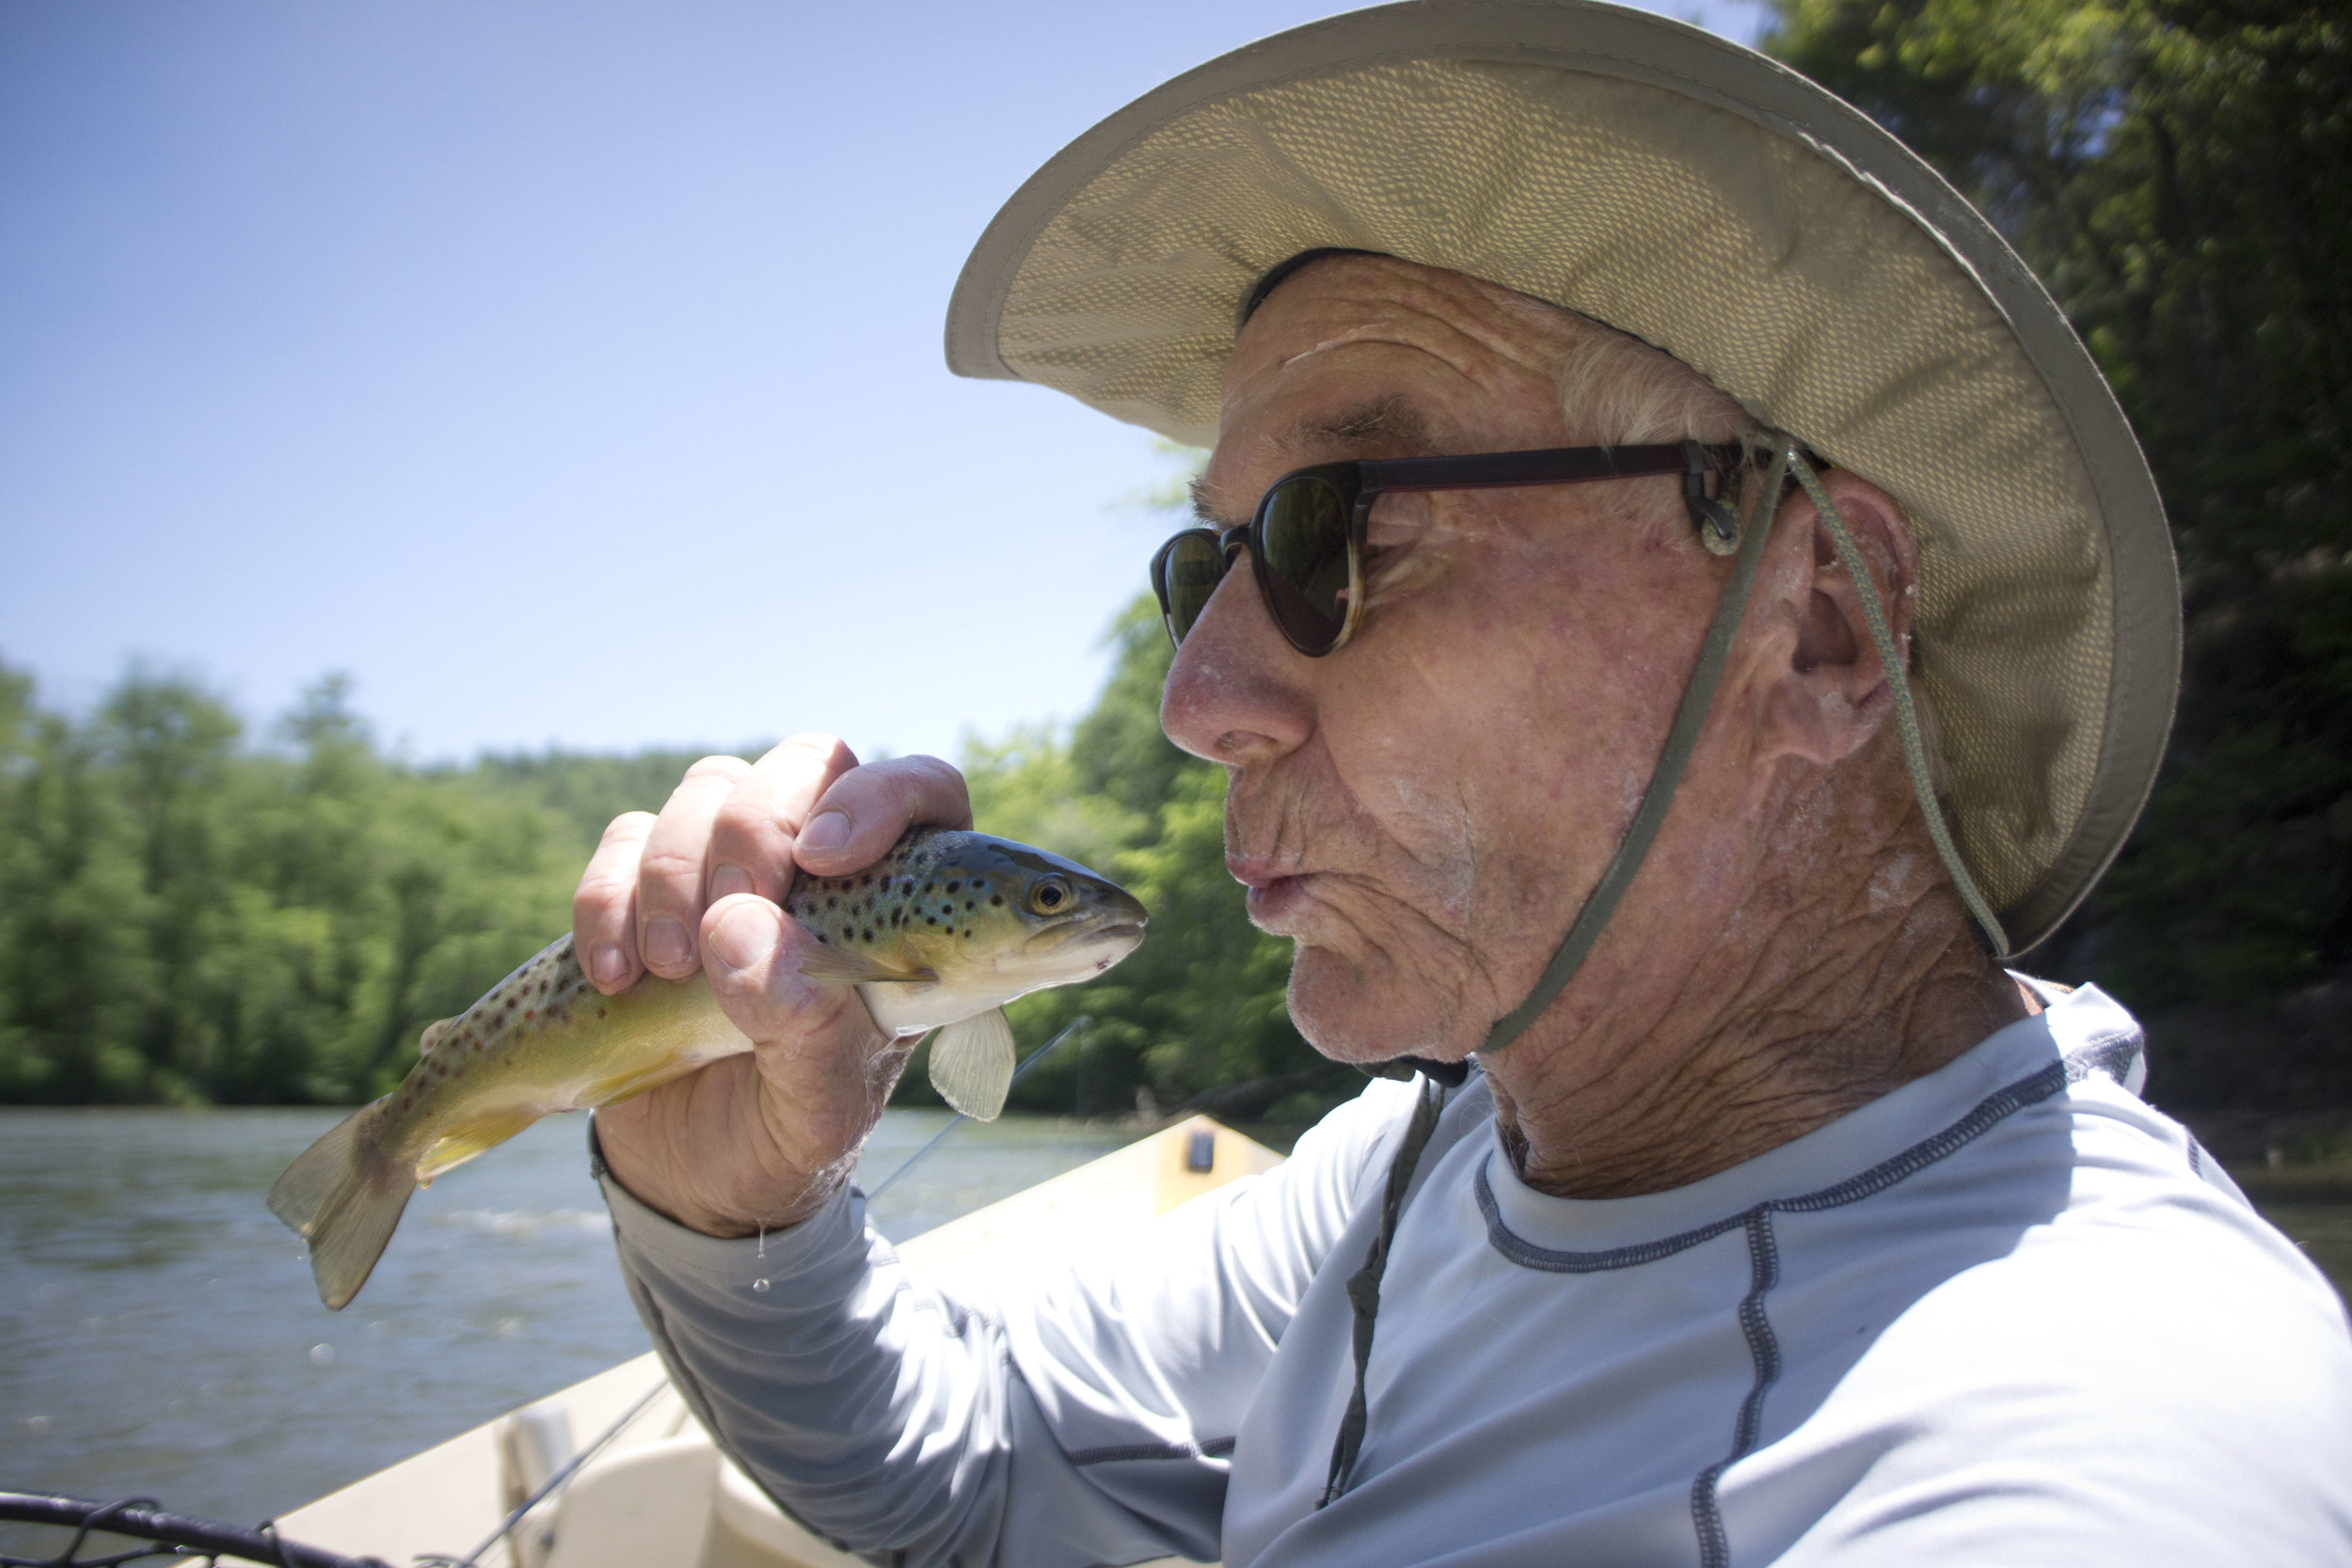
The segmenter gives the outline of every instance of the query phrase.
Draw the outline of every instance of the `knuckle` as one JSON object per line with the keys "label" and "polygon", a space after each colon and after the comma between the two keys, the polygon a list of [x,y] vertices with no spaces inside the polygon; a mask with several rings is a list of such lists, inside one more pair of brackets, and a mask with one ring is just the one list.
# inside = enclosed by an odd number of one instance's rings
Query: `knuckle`
{"label": "knuckle", "polygon": [[625,906],[631,891],[628,883],[619,878],[592,872],[581,879],[573,895],[572,908],[576,918],[600,916]]}
{"label": "knuckle", "polygon": [[723,804],[714,819],[712,833],[714,840],[723,836],[735,840],[763,840],[775,836],[780,831],[773,812],[765,798],[744,792],[732,797]]}
{"label": "knuckle", "polygon": [[703,864],[703,855],[672,846],[649,846],[640,863],[641,881],[661,883],[699,878]]}
{"label": "knuckle", "polygon": [[849,766],[855,766],[855,757],[844,740],[834,735],[822,732],[801,732],[787,737],[770,751],[770,757],[810,758],[827,762],[845,758]]}
{"label": "knuckle", "polygon": [[604,830],[599,841],[599,847],[641,839],[650,832],[658,818],[651,813],[640,810],[624,813],[614,817]]}
{"label": "knuckle", "polygon": [[684,782],[696,783],[714,778],[734,781],[751,772],[751,765],[734,755],[717,754],[703,757],[689,768],[684,776]]}
{"label": "knuckle", "polygon": [[960,770],[943,759],[927,755],[914,755],[903,759],[910,775],[930,786],[948,789],[961,794],[964,787],[964,780]]}

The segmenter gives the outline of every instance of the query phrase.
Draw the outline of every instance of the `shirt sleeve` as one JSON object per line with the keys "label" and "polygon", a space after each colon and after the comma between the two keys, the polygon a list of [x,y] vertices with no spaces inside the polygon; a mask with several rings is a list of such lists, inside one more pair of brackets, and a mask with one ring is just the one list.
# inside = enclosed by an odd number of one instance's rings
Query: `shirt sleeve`
{"label": "shirt sleeve", "polygon": [[1081,1262],[1025,1288],[923,1280],[867,1223],[863,1194],[849,1188],[806,1222],[757,1243],[704,1237],[651,1212],[599,1168],[630,1293],[677,1387],[726,1451],[796,1520],[841,1547],[904,1564],[1080,1568],[1168,1557],[1217,1558],[1228,1462],[1237,1424],[1300,1298],[1367,1190],[1376,1190],[1384,1136],[1410,1112],[1409,1086],[1378,1082],[1302,1138],[1289,1162],[1263,1177],[1232,1183],[1162,1215],[1116,1258]]}

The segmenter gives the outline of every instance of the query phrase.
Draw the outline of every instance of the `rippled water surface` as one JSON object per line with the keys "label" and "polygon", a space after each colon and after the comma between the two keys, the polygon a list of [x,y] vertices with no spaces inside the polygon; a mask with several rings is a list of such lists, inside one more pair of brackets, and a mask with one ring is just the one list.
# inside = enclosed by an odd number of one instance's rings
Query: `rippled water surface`
{"label": "rippled water surface", "polygon": [[[300,1244],[267,1212],[262,1197],[287,1162],[336,1120],[336,1112],[0,1111],[0,1490],[53,1490],[91,1497],[152,1496],[180,1512],[248,1523],[290,1509],[496,1415],[643,1352],[646,1342],[618,1279],[601,1199],[586,1172],[581,1117],[549,1119],[418,1195],[375,1275],[349,1309],[333,1315],[319,1307]],[[993,1126],[964,1125],[874,1206],[883,1233],[905,1238],[1110,1150],[1133,1134],[1011,1118]],[[2315,1199],[2271,1203],[2266,1211],[2344,1285],[2352,1279],[2352,1203]],[[946,1121],[945,1112],[891,1111],[869,1147],[860,1176],[870,1190]]]}
{"label": "rippled water surface", "polygon": [[[602,1199],[586,1172],[583,1117],[550,1118],[418,1194],[373,1278],[342,1314],[319,1306],[301,1245],[265,1209],[262,1196],[287,1163],[339,1117],[334,1111],[0,1111],[0,1490],[51,1490],[88,1497],[152,1496],[178,1512],[248,1523],[283,1512],[502,1412],[643,1352],[648,1345],[617,1275]],[[966,1123],[874,1206],[880,1229],[905,1238],[1108,1151],[1134,1134],[1010,1118],[991,1127]],[[948,1119],[945,1112],[890,1111],[867,1150],[861,1179],[873,1187]]]}

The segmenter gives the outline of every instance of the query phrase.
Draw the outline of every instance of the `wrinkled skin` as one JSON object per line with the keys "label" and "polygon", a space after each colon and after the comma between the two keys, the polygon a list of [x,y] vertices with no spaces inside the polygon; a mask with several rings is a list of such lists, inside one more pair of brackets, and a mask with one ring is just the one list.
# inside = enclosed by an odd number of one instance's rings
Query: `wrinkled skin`
{"label": "wrinkled skin", "polygon": [[[1468,1053],[1536,981],[1633,815],[1730,568],[1695,541],[1670,478],[1592,485],[1389,497],[1375,513],[1367,619],[1345,649],[1318,660],[1290,651],[1243,573],[1229,575],[1180,651],[1166,689],[1162,723],[1175,743],[1228,769],[1227,855],[1260,927],[1296,941],[1290,1010],[1318,1049],[1344,1060]],[[1900,764],[1886,686],[1853,591],[1802,496],[1783,505],[1712,712],[1658,843],[1577,979],[1534,1028],[1486,1062],[1531,1180],[1562,1194],[1602,1196],[1673,1186],[1754,1156],[1946,1062],[2026,1006],[1977,947],[1929,843]],[[1502,288],[1383,258],[1317,262],[1278,289],[1249,325],[1229,371],[1203,510],[1229,525],[1288,468],[1335,459],[1567,446],[1612,437],[1564,412],[1554,392],[1569,343],[1565,319]],[[1831,473],[1830,495],[1873,562],[1899,639],[1907,635],[1916,554],[1897,505],[1859,478]]]}
{"label": "wrinkled skin", "polygon": [[[1162,711],[1171,739],[1228,771],[1227,855],[1260,927],[1295,942],[1291,1014],[1317,1049],[1343,1060],[1464,1055],[1532,987],[1633,813],[1729,569],[1692,540],[1671,479],[1386,498],[1373,515],[1368,614],[1347,648],[1313,660],[1288,647],[1243,570],[1228,576],[1177,657]],[[1592,1197],[1665,1189],[1757,1155],[1947,1062],[2030,1006],[1983,956],[1930,847],[1894,742],[1890,696],[1848,580],[1802,496],[1784,502],[1708,726],[1649,860],[1574,984],[1516,1043],[1486,1060],[1516,1160],[1544,1191]],[[592,980],[612,991],[646,968],[675,978],[706,961],[722,1006],[759,1048],[599,1117],[606,1159],[631,1192],[691,1227],[731,1236],[804,1217],[839,1185],[901,1065],[851,994],[797,978],[802,932],[773,908],[795,867],[834,876],[871,862],[913,821],[967,825],[970,806],[952,768],[921,757],[860,768],[837,740],[797,736],[752,767],[722,758],[696,766],[660,815],[618,818],[583,879],[574,915]],[[1477,280],[1385,259],[1341,257],[1309,265],[1278,288],[1246,327],[1231,366],[1201,505],[1222,524],[1241,519],[1282,471],[1320,460],[1578,445],[1609,437],[1562,409],[1555,388],[1573,331],[1556,311]],[[1916,556],[1898,506],[1855,476],[1824,476],[1905,637]]]}

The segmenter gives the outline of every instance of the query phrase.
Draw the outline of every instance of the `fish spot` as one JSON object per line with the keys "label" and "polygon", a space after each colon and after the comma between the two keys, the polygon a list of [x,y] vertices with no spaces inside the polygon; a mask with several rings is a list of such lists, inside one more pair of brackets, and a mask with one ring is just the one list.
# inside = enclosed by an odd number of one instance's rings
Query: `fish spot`
{"label": "fish spot", "polygon": [[966,939],[971,939],[974,933],[972,928],[966,927],[961,934]]}
{"label": "fish spot", "polygon": [[873,929],[869,928],[863,931],[863,940],[870,944],[875,939],[875,933]]}
{"label": "fish spot", "polygon": [[926,921],[927,926],[936,927],[938,923],[936,917],[927,916]]}
{"label": "fish spot", "polygon": [[821,943],[829,943],[829,939],[825,933],[820,931],[817,933],[817,940]]}
{"label": "fish spot", "polygon": [[961,884],[960,880],[952,880],[946,884],[946,892],[953,894],[961,891]]}
{"label": "fish spot", "polygon": [[976,904],[973,900],[967,899],[963,906],[966,911],[971,911],[976,908]]}
{"label": "fish spot", "polygon": [[1004,897],[1000,895],[991,896],[990,902],[992,907],[1002,907],[1004,903]]}
{"label": "fish spot", "polygon": [[597,1010],[597,1016],[600,1021],[607,1016],[607,1008],[603,1006],[599,1006]]}
{"label": "fish spot", "polygon": [[933,891],[936,885],[935,881],[928,881],[923,884],[922,891],[926,893]]}

